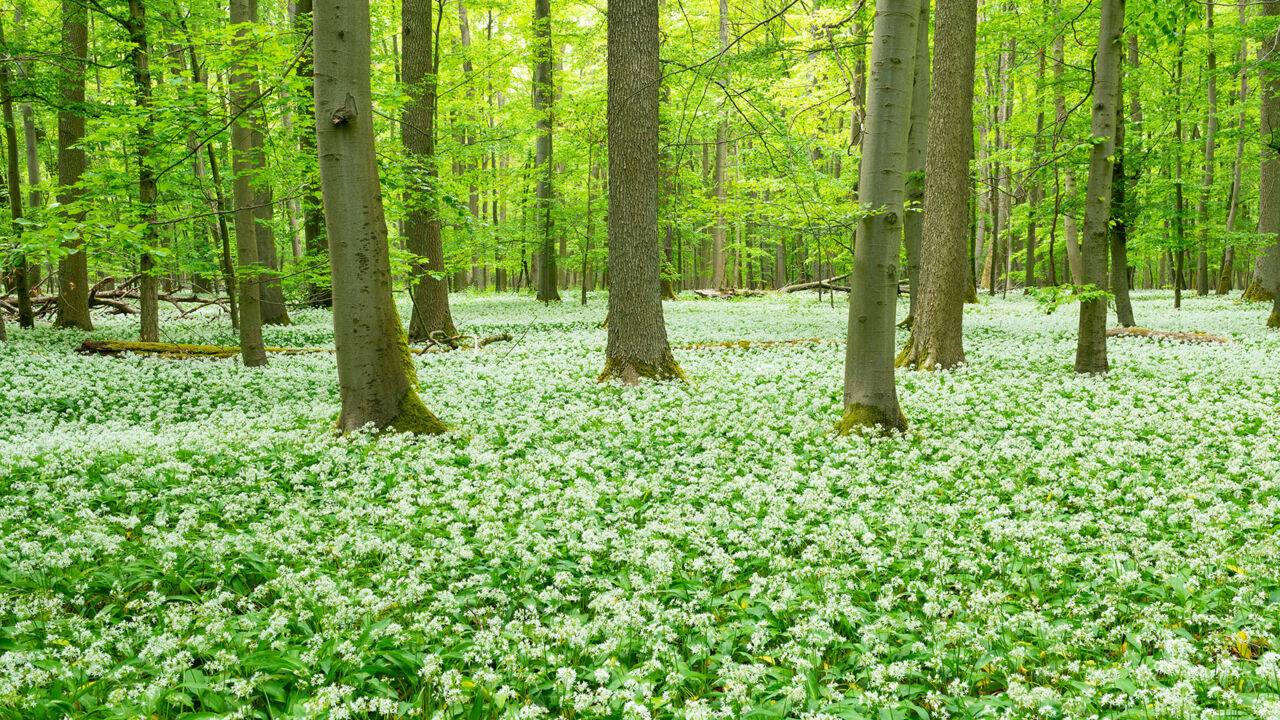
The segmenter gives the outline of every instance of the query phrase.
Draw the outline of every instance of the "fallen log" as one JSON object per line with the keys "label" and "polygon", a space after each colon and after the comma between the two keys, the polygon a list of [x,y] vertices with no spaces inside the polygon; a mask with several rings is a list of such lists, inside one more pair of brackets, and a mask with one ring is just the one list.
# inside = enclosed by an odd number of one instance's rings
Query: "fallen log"
{"label": "fallen log", "polygon": [[[118,356],[126,353],[188,359],[201,358],[224,359],[240,356],[242,349],[238,346],[221,346],[190,344],[105,340],[84,340],[77,351],[82,354],[112,356]],[[265,347],[266,353],[285,355],[296,355],[335,352],[330,348],[299,348]],[[509,333],[503,333],[478,340],[475,349],[497,342],[508,341],[513,339]],[[410,348],[410,352],[414,354],[436,353],[446,351],[438,347]]]}
{"label": "fallen log", "polygon": [[1162,339],[1182,342],[1231,344],[1235,342],[1231,339],[1200,332],[1173,332],[1152,330],[1144,328],[1111,328],[1106,331],[1107,337],[1136,337],[1150,339]]}
{"label": "fallen log", "polygon": [[734,297],[754,297],[767,295],[765,291],[745,289],[729,288],[722,289],[696,289],[692,291],[697,296],[709,299],[726,299]]}
{"label": "fallen log", "polygon": [[825,343],[838,344],[844,341],[827,338],[809,338],[781,341],[749,341],[745,340],[692,343],[672,346],[672,350],[693,350],[726,348],[731,349],[743,349],[773,347],[785,347],[806,344],[816,344]]}
{"label": "fallen log", "polygon": [[821,280],[801,283],[789,285],[779,289],[779,293],[790,293],[822,287],[825,288],[828,284],[833,284],[837,281],[845,279],[849,277],[850,273],[845,274]]}

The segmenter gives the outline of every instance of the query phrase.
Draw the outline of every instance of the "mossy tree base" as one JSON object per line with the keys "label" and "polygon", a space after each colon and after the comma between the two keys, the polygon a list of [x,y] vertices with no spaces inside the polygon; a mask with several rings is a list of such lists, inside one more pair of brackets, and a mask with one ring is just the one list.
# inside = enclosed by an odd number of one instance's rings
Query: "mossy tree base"
{"label": "mossy tree base", "polygon": [[1280,329],[1280,309],[1273,310],[1268,319],[1266,326],[1269,328],[1275,328]]}
{"label": "mossy tree base", "polygon": [[1264,287],[1261,281],[1254,277],[1241,297],[1241,301],[1252,302],[1272,302],[1275,298],[1275,293]]}
{"label": "mossy tree base", "polygon": [[842,418],[835,427],[836,434],[840,436],[847,436],[854,433],[863,434],[883,435],[898,432],[905,432],[908,426],[906,418],[899,409],[894,417],[880,408],[866,404],[854,403],[845,407]]}
{"label": "mossy tree base", "polygon": [[388,423],[387,430],[399,433],[408,433],[416,435],[435,435],[447,433],[450,429],[433,413],[424,404],[415,390],[409,390],[402,398],[399,404],[399,414]]}
{"label": "mossy tree base", "polygon": [[636,361],[627,361],[611,357],[607,358],[605,367],[597,379],[601,383],[617,379],[629,385],[638,385],[642,379],[652,380],[662,382],[687,380],[687,376],[669,353],[660,363],[652,364]]}

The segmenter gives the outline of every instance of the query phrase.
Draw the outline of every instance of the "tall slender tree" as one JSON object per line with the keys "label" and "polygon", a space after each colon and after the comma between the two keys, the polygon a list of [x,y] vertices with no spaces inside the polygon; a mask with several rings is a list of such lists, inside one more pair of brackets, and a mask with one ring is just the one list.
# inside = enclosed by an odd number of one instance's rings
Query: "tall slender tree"
{"label": "tall slender tree", "polygon": [[[75,0],[62,0],[62,47],[65,65],[59,80],[62,103],[58,113],[58,203],[65,209],[70,209],[69,221],[82,223],[85,213],[77,205],[84,193],[79,185],[86,166],[85,151],[81,146],[85,133],[84,105],[85,97],[85,73],[88,39],[87,12],[84,6]],[[74,230],[63,244],[69,252],[59,260],[59,276],[56,327],[93,330],[89,309],[87,257],[80,232]]]}
{"label": "tall slender tree", "polygon": [[393,299],[388,242],[374,140],[374,118],[371,94],[371,60],[369,0],[315,0],[314,7],[315,86],[317,145],[332,277],[336,356],[342,407],[338,426],[345,433],[371,424],[374,428],[425,434],[441,433],[447,429],[419,398],[416,371]]}
{"label": "tall slender tree", "polygon": [[906,201],[908,205],[904,218],[904,242],[906,250],[909,291],[909,311],[906,323],[910,326],[915,321],[918,307],[922,225],[922,207],[924,192],[930,104],[929,28],[930,0],[922,0],[918,24],[912,101],[907,156]]}
{"label": "tall slender tree", "polygon": [[909,341],[895,364],[918,369],[949,369],[965,361],[962,335],[963,307],[970,284],[968,263],[970,162],[973,156],[973,100],[977,13],[977,0],[937,0],[934,35],[934,65],[930,95],[929,140],[926,156],[919,298]]}
{"label": "tall slender tree", "polygon": [[128,0],[128,14],[124,23],[131,46],[131,73],[135,88],[135,103],[141,116],[136,132],[137,146],[139,215],[143,227],[139,285],[140,305],[140,335],[144,342],[159,342],[158,295],[158,272],[151,249],[159,245],[156,221],[157,180],[151,159],[155,149],[155,130],[156,120],[152,100],[152,79],[146,10],[143,0]]}
{"label": "tall slender tree", "polygon": [[862,209],[855,236],[844,375],[843,416],[836,429],[841,435],[860,430],[905,430],[908,422],[900,410],[894,377],[895,329],[899,254],[902,242],[907,148],[911,110],[920,0],[877,0],[875,14],[866,119],[859,173],[859,202]]}
{"label": "tall slender tree", "polygon": [[[14,235],[20,242],[23,232],[23,204],[19,166],[19,153],[15,117],[13,112],[12,69],[17,64],[7,59],[0,66],[0,103],[2,107],[6,157],[6,173],[9,205]],[[30,284],[29,264],[25,253],[18,252],[10,271],[13,278],[12,285],[18,296],[19,325],[24,328],[34,327],[34,317],[30,297]],[[3,21],[0,17],[0,48],[8,55],[8,46],[4,38]]]}
{"label": "tall slender tree", "polygon": [[411,291],[412,305],[409,329],[409,340],[425,343],[434,333],[450,339],[458,334],[451,316],[438,205],[438,177],[435,153],[435,128],[437,93],[436,57],[433,29],[433,0],[404,0],[402,4],[402,31],[401,52],[403,79],[409,96],[402,110],[402,139],[409,162],[411,196],[407,200],[408,209],[404,229],[407,249],[415,256],[411,268],[412,287]]}
{"label": "tall slender tree", "polygon": [[[1261,101],[1260,133],[1261,138],[1258,215],[1258,231],[1275,247],[1280,247],[1280,72],[1275,69],[1274,62],[1280,59],[1280,36],[1273,32],[1263,44],[1261,54],[1264,61],[1260,83]],[[1273,292],[1270,298],[1273,302],[1273,309],[1267,323],[1268,327],[1280,327],[1280,292]],[[1280,16],[1280,0],[1266,0],[1262,4],[1262,13],[1266,16]],[[1272,287],[1280,287],[1280,262],[1269,268]]]}
{"label": "tall slender tree", "polygon": [[1205,103],[1204,165],[1201,194],[1198,205],[1199,239],[1197,250],[1196,287],[1197,295],[1208,295],[1210,291],[1208,249],[1210,239],[1209,210],[1214,182],[1215,160],[1215,146],[1217,134],[1217,113],[1216,56],[1213,37],[1215,4],[1213,0],[1205,0],[1205,22],[1208,46],[1206,58],[1205,77],[1207,88]]}
{"label": "tall slender tree", "polygon": [[553,127],[554,98],[553,71],[553,44],[551,32],[551,19],[550,0],[534,0],[534,41],[535,63],[533,77],[533,104],[537,117],[537,129],[534,164],[536,176],[536,213],[540,252],[538,270],[537,299],[543,302],[560,301],[557,280],[557,250],[555,245],[553,211],[554,200]]}
{"label": "tall slender tree", "polygon": [[658,0],[609,0],[607,40],[607,124],[609,161],[608,240],[610,264],[608,336],[605,367],[599,380],[619,379],[632,385],[644,378],[658,380],[682,379],[684,374],[672,356],[664,323],[661,290],[661,256],[658,217],[660,168],[659,137],[660,41]]}
{"label": "tall slender tree", "polygon": [[236,118],[232,126],[232,156],[234,215],[237,257],[241,355],[244,366],[264,366],[267,361],[261,329],[262,324],[260,295],[262,285],[259,280],[260,259],[258,255],[257,224],[253,206],[254,202],[253,177],[256,166],[254,154],[252,121],[249,115],[257,98],[255,77],[256,67],[250,59],[249,24],[254,15],[252,6],[257,0],[230,0],[229,19],[235,30],[236,59],[230,77],[229,105]]}
{"label": "tall slender tree", "polygon": [[[1096,293],[1105,287],[1107,280],[1107,262],[1117,115],[1116,109],[1119,99],[1121,46],[1125,7],[1124,0],[1101,0],[1101,13],[1092,94],[1093,99],[1090,161],[1085,203],[1085,214],[1081,262],[1083,285],[1092,287]],[[1102,373],[1108,369],[1106,338],[1107,299],[1092,295],[1081,301],[1075,369],[1079,373]]]}

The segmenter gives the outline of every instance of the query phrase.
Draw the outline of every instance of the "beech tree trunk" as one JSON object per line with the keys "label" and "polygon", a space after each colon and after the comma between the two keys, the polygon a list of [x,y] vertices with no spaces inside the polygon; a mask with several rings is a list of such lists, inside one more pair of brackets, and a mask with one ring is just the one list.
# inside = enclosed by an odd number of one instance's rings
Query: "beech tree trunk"
{"label": "beech tree trunk", "polygon": [[[307,176],[301,200],[303,216],[303,249],[309,263],[327,265],[327,247],[324,237],[324,219],[319,186],[317,177]],[[313,51],[309,48],[304,51],[296,70],[297,76],[305,81],[301,101],[296,113],[299,132],[298,141],[300,152],[308,157],[315,156],[314,100]],[[313,10],[312,0],[298,0],[295,9],[295,26],[301,32],[310,32],[312,28]],[[331,296],[328,289],[310,281],[305,288],[307,302],[313,307],[331,307]]]}
{"label": "beech tree trunk", "polygon": [[550,0],[534,0],[534,42],[535,64],[533,78],[533,104],[537,119],[537,134],[535,150],[536,198],[537,229],[540,249],[537,272],[537,300],[544,302],[560,301],[557,280],[557,251],[554,234],[553,205],[554,194],[553,177],[553,111],[554,97],[553,74],[553,50],[551,34]]}
{"label": "beech tree trunk", "polygon": [[661,260],[658,215],[660,169],[659,136],[660,41],[658,0],[610,0],[608,7],[607,56],[608,69],[607,108],[609,171],[608,249],[610,258],[608,333],[605,367],[599,380],[619,379],[628,384],[636,384],[643,378],[662,380],[683,379],[684,375],[672,356],[665,328],[660,288]]}
{"label": "beech tree trunk", "polygon": [[[726,197],[725,175],[728,158],[728,138],[727,101],[723,97],[720,101],[722,119],[716,131],[715,153],[713,179],[716,213],[716,220],[711,229],[712,236],[711,259],[711,283],[713,288],[720,289],[726,287],[726,247],[727,227],[724,212]],[[727,0],[719,0],[719,37],[721,52],[728,52],[728,9]],[[727,93],[728,80],[724,79],[721,89],[721,93]]]}
{"label": "beech tree trunk", "polygon": [[899,406],[894,377],[895,330],[899,256],[902,239],[907,148],[911,108],[920,0],[877,0],[875,16],[866,117],[859,174],[859,203],[868,214],[859,219],[855,239],[844,375],[843,416],[836,428],[840,434],[866,429],[875,431],[906,430],[907,422]]}
{"label": "beech tree trunk", "polygon": [[1216,78],[1216,55],[1213,45],[1214,0],[1206,0],[1205,5],[1206,30],[1208,47],[1207,52],[1205,77],[1207,85],[1204,161],[1204,171],[1201,196],[1198,209],[1199,225],[1199,244],[1197,250],[1196,287],[1197,295],[1202,296],[1210,293],[1208,259],[1208,246],[1210,238],[1209,225],[1209,208],[1214,180],[1215,146],[1217,125],[1216,106],[1217,99]]}
{"label": "beech tree trunk", "polygon": [[[1259,255],[1248,287],[1242,298],[1251,301],[1273,301],[1280,286],[1280,203],[1280,159],[1274,146],[1276,136],[1280,131],[1280,109],[1275,105],[1280,94],[1280,81],[1275,74],[1267,71],[1268,64],[1276,61],[1280,52],[1280,39],[1273,32],[1259,49],[1259,63],[1262,67],[1260,133],[1261,173],[1259,183],[1258,233],[1266,238],[1263,252]],[[1280,15],[1280,1],[1266,0],[1262,4],[1262,14],[1268,16]]]}
{"label": "beech tree trunk", "polygon": [[[1260,51],[1266,62],[1262,64],[1260,128],[1261,132],[1260,152],[1261,158],[1259,182],[1258,231],[1272,242],[1268,253],[1276,252],[1280,244],[1280,74],[1268,64],[1276,59],[1280,48],[1280,37],[1272,33]],[[1267,265],[1260,260],[1257,269],[1267,271],[1266,279],[1272,283],[1269,299],[1273,300],[1273,309],[1267,323],[1267,327],[1280,327],[1280,294],[1273,289],[1280,286],[1280,262]],[[1280,15],[1280,0],[1266,0],[1263,4],[1263,14],[1267,16]],[[1254,287],[1262,284],[1255,270],[1255,277],[1248,292],[1256,299],[1262,299]]]}
{"label": "beech tree trunk", "polygon": [[[243,364],[248,367],[264,366],[268,363],[261,331],[261,313],[257,227],[254,210],[253,176],[256,167],[250,106],[257,98],[256,67],[248,59],[245,51],[231,67],[229,101],[230,109],[238,116],[231,129],[234,215],[237,254],[241,352]],[[252,4],[257,0],[230,0],[230,23],[236,27],[236,45],[245,48],[250,30],[245,26],[253,16]]]}
{"label": "beech tree trunk", "polygon": [[320,176],[331,262],[336,356],[342,408],[337,426],[345,433],[365,426],[414,433],[441,433],[447,429],[424,405],[418,395],[416,372],[393,299],[388,242],[374,141],[374,120],[370,83],[371,76],[369,0],[319,0],[314,3],[315,111]]}
{"label": "beech tree trunk", "polygon": [[[1120,45],[1124,19],[1124,0],[1101,0],[1101,17],[1092,94],[1092,145],[1086,195],[1082,268],[1083,284],[1103,289],[1107,280],[1107,254],[1111,199],[1111,189],[1115,148],[1121,50]],[[1102,373],[1108,369],[1106,340],[1107,302],[1104,297],[1081,301],[1075,370],[1080,373]]]}
{"label": "beech tree trunk", "polygon": [[[13,91],[10,85],[13,63],[0,63],[0,104],[4,112],[5,176],[8,180],[9,196],[9,213],[13,220],[13,235],[22,241],[22,180],[18,168],[18,125],[13,116]],[[19,254],[9,271],[13,276],[13,288],[18,294],[18,326],[25,328],[35,327],[36,318],[31,309],[31,277],[28,273],[27,255]],[[0,17],[0,46],[4,46],[4,19]]]}
{"label": "beech tree trunk", "polygon": [[438,206],[437,169],[435,154],[435,129],[437,84],[433,24],[433,0],[404,0],[402,4],[402,71],[408,99],[402,110],[402,141],[410,161],[410,189],[404,226],[406,246],[415,257],[411,264],[412,306],[408,337],[415,342],[426,342],[434,332],[451,338],[458,334],[451,316]]}
{"label": "beech tree trunk", "polygon": [[[1240,75],[1238,131],[1235,155],[1233,163],[1231,192],[1226,227],[1227,234],[1234,233],[1241,202],[1240,196],[1242,187],[1243,172],[1242,172],[1248,114],[1247,100],[1248,96],[1248,40],[1242,40],[1240,52]],[[1231,243],[1224,250],[1217,290],[1217,295],[1226,295],[1232,290],[1235,283],[1234,274],[1236,251],[1235,244]],[[1247,25],[1247,5],[1241,4],[1239,8],[1239,22],[1242,27]]]}
{"label": "beech tree trunk", "polygon": [[[83,108],[85,97],[85,66],[88,38],[87,11],[77,0],[62,0],[62,46],[65,66],[59,82],[63,105],[58,112],[58,202],[65,209],[70,209],[69,222],[83,222],[84,212],[75,206],[84,193],[78,186],[86,165],[85,151],[79,146],[85,135]],[[59,276],[56,327],[91,331],[93,327],[88,304],[89,285],[86,254],[82,248],[83,242],[78,232],[72,238],[63,242],[69,253],[59,260]]]}
{"label": "beech tree trunk", "polygon": [[[13,62],[0,63],[0,103],[2,107],[6,152],[6,173],[11,217],[13,221],[13,235],[20,240],[23,233],[22,219],[24,215],[19,166],[19,153],[12,99],[11,78]],[[20,327],[31,329],[34,325],[34,315],[31,307],[29,266],[24,254],[18,254],[10,271],[13,278],[12,286],[17,294]],[[0,19],[0,47],[5,46],[2,17]]]}
{"label": "beech tree trunk", "polygon": [[922,0],[918,23],[912,99],[907,155],[906,198],[907,207],[904,218],[904,241],[906,250],[909,299],[908,327],[913,324],[917,317],[921,258],[922,206],[924,195],[926,156],[928,142],[930,105],[929,30],[930,0]]}
{"label": "beech tree trunk", "polygon": [[158,311],[158,279],[154,261],[149,249],[159,244],[155,222],[155,208],[157,197],[157,185],[151,162],[155,119],[151,105],[151,77],[145,7],[143,0],[130,0],[126,27],[131,45],[131,68],[135,89],[135,102],[143,118],[137,128],[138,192],[140,219],[144,227],[142,241],[144,248],[140,260],[140,337],[143,342],[159,342]]}
{"label": "beech tree trunk", "polygon": [[919,299],[909,341],[895,363],[899,366],[925,370],[950,369],[965,361],[962,334],[964,299],[970,287],[968,249],[970,161],[973,155],[973,99],[977,14],[977,0],[937,0],[934,35],[934,67],[930,97],[929,138],[925,165]]}

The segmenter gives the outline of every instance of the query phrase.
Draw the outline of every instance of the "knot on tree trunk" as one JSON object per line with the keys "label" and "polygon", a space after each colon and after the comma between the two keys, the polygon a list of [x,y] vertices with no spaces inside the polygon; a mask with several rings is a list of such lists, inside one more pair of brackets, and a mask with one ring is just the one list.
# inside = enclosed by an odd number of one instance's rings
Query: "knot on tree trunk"
{"label": "knot on tree trunk", "polygon": [[332,125],[338,127],[346,125],[356,118],[357,114],[354,97],[348,92],[344,105],[335,110],[331,116]]}

